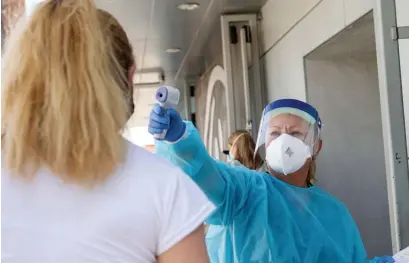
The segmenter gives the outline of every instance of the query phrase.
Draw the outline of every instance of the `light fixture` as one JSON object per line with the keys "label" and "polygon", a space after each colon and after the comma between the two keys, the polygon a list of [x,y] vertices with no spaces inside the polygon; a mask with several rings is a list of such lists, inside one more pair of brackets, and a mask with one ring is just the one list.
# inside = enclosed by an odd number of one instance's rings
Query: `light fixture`
{"label": "light fixture", "polygon": [[200,4],[192,2],[184,3],[178,5],[177,8],[184,11],[191,11],[196,9],[200,7]]}
{"label": "light fixture", "polygon": [[167,53],[177,53],[181,51],[181,49],[179,48],[174,47],[172,48],[168,48],[164,51]]}

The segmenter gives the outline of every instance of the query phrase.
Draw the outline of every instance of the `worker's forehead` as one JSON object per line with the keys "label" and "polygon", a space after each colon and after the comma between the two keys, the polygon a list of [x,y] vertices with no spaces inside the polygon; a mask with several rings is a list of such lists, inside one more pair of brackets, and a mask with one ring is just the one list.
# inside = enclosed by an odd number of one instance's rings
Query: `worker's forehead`
{"label": "worker's forehead", "polygon": [[308,122],[306,121],[302,118],[298,116],[291,114],[280,114],[269,119],[267,127],[272,127],[276,126],[280,127],[285,126],[306,127],[309,126]]}

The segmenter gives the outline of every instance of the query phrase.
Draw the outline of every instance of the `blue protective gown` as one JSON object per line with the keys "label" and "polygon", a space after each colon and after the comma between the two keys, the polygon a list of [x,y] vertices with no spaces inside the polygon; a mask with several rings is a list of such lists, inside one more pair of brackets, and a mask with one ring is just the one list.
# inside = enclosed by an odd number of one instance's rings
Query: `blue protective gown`
{"label": "blue protective gown", "polygon": [[180,168],[196,182],[217,208],[213,215],[206,222],[211,225],[206,240],[210,258],[212,263],[250,263],[254,262],[277,263],[303,262],[310,263],[361,263],[368,262],[366,252],[356,225],[345,205],[318,187],[301,188],[290,185],[266,173],[250,170],[244,167],[228,165],[218,161],[209,156],[197,131],[191,123],[187,122],[187,131],[183,139],[173,144],[165,142],[157,142],[156,147],[157,154],[161,155]]}

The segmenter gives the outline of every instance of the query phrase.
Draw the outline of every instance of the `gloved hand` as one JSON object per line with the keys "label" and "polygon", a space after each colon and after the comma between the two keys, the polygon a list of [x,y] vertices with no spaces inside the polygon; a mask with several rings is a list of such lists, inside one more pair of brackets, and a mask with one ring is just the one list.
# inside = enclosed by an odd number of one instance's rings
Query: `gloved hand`
{"label": "gloved hand", "polygon": [[171,142],[174,142],[180,139],[184,134],[186,129],[186,125],[183,121],[180,115],[176,110],[172,109],[166,109],[162,107],[158,104],[155,104],[152,109],[150,114],[148,131],[153,135],[156,134],[161,134],[165,130],[167,130],[164,140]]}
{"label": "gloved hand", "polygon": [[384,256],[375,258],[376,259],[375,262],[378,263],[392,263],[396,261],[392,258],[394,257],[388,256]]}

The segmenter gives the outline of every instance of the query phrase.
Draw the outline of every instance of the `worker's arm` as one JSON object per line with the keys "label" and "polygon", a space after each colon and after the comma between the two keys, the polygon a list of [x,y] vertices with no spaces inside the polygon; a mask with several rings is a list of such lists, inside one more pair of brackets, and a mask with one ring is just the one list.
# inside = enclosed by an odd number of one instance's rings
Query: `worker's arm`
{"label": "worker's arm", "polygon": [[251,182],[251,174],[256,172],[243,168],[229,166],[212,158],[208,153],[202,141],[198,132],[191,122],[182,122],[179,114],[173,110],[166,110],[169,117],[168,125],[160,125],[161,122],[166,124],[166,118],[163,118],[163,111],[157,106],[153,108],[150,120],[149,129],[152,134],[159,133],[165,129],[169,130],[167,136],[170,136],[170,141],[166,139],[161,141],[156,141],[155,150],[157,154],[162,156],[181,169],[194,180],[211,201],[216,205],[217,209],[208,221],[210,224],[224,225],[230,223],[237,213],[244,205]]}

